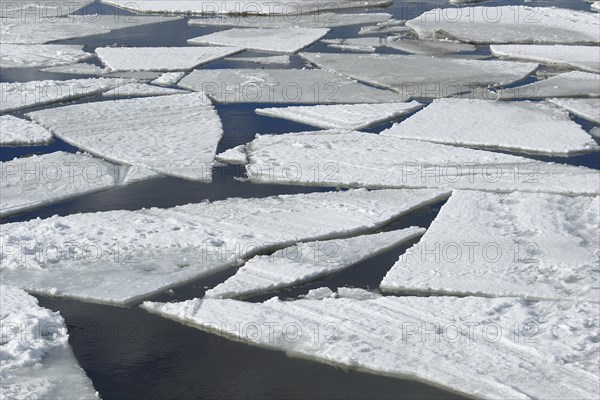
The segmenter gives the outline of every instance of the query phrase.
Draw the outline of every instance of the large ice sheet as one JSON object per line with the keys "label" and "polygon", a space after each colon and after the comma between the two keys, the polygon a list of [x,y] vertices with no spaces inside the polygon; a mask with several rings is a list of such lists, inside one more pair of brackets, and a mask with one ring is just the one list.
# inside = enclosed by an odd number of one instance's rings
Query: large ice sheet
{"label": "large ice sheet", "polygon": [[495,7],[475,7],[434,9],[406,22],[421,38],[428,39],[449,38],[472,43],[517,43],[566,44],[599,43],[600,18],[594,13],[551,7],[534,7],[510,5]]}
{"label": "large ice sheet", "polygon": [[274,135],[260,135],[246,146],[248,161],[246,172],[250,180],[257,183],[380,188],[429,187],[482,190],[500,192],[522,191],[573,194],[600,194],[600,183],[597,170],[554,163],[548,163],[511,155],[367,133],[335,131],[314,131]]}
{"label": "large ice sheet", "polygon": [[352,190],[341,192],[318,193],[249,199],[231,199],[209,203],[190,204],[169,209],[145,209],[137,211],[116,211],[72,215],[3,225],[0,234],[3,254],[0,264],[0,276],[2,280],[31,291],[77,298],[88,301],[122,304],[128,303],[168,288],[241,263],[260,252],[272,251],[304,241],[322,240],[365,233],[376,229],[424,205],[441,201],[449,196],[449,192],[437,190],[384,190],[378,191]]}
{"label": "large ice sheet", "polygon": [[529,60],[544,63],[567,65],[587,71],[596,72],[600,72],[600,48],[596,46],[553,45],[491,45],[490,49],[493,55],[511,58]]}
{"label": "large ice sheet", "polygon": [[116,99],[126,97],[140,97],[159,96],[176,94],[189,93],[189,92],[180,89],[168,88],[135,82],[136,83],[130,83],[108,91],[103,93],[102,96]]}
{"label": "large ice sheet", "polygon": [[212,165],[218,143],[223,133],[223,129],[219,116],[208,99],[201,93],[190,93],[79,104],[28,113],[30,118],[49,129],[57,136],[72,145],[113,162],[144,167],[166,175],[187,179],[209,182],[212,178]]}
{"label": "large ice sheet", "polygon": [[194,70],[177,84],[183,88],[206,93],[211,99],[223,103],[284,103],[291,104],[295,103],[314,104],[364,103],[381,103],[401,101],[401,97],[396,93],[371,87],[331,72],[317,69],[228,69],[210,70]]}
{"label": "large ice sheet", "polygon": [[600,392],[597,330],[600,326],[597,304],[588,303],[554,302],[529,303],[521,299],[507,298],[500,299],[441,297],[404,297],[384,296],[372,299],[360,300],[349,298],[285,301],[274,298],[262,303],[250,303],[227,299],[194,299],[179,303],[161,303],[145,302],[142,307],[149,311],[194,327],[255,345],[284,351],[291,355],[383,375],[422,381],[476,398],[493,399],[505,398],[516,399],[596,399]]}
{"label": "large ice sheet", "polygon": [[282,53],[295,53],[309,46],[327,34],[330,30],[326,28],[309,28],[287,27],[285,28],[271,28],[267,29],[263,28],[249,29],[245,28],[241,29],[235,28],[217,32],[189,39],[187,43],[194,44],[198,44],[224,46],[236,46],[251,50]]}
{"label": "large ice sheet", "polygon": [[0,68],[35,68],[55,66],[75,63],[90,58],[92,54],[82,51],[83,45],[63,45],[49,44],[31,45],[9,44],[3,44],[0,47]]}
{"label": "large ice sheet", "polygon": [[404,138],[471,147],[508,150],[529,153],[568,156],[585,152],[596,151],[600,148],[581,126],[571,120],[566,112],[552,105],[541,102],[497,102],[473,99],[449,99],[434,102],[414,115],[384,131],[380,134]]}
{"label": "large ice sheet", "polygon": [[418,40],[414,40],[401,38],[393,39],[395,38],[390,38],[385,42],[385,46],[409,53],[420,55],[436,55],[461,52],[466,51],[474,51],[476,47],[470,44],[448,41]]}
{"label": "large ice sheet", "polygon": [[39,306],[37,299],[23,291],[14,287],[2,284],[0,288],[0,322],[2,329],[2,342],[0,346],[2,357],[0,365],[0,392],[3,399],[58,399],[62,398],[91,399],[98,399],[99,397],[90,380],[78,364],[68,342],[68,334],[65,321],[59,313]]}
{"label": "large ice sheet", "polygon": [[366,128],[398,118],[422,107],[423,105],[415,101],[407,103],[356,104],[303,106],[265,108],[254,110],[258,114],[278,118],[282,118],[327,129],[346,129],[350,130]]}
{"label": "large ice sheet", "polygon": [[251,259],[230,278],[205,293],[205,297],[214,298],[225,298],[244,297],[304,283],[324,276],[336,273],[364,260],[377,255],[425,233],[425,228],[411,227],[401,230],[360,236],[344,239],[335,239],[327,241],[306,242],[280,250],[270,255],[258,256]]}
{"label": "large ice sheet", "polygon": [[4,82],[0,83],[0,112],[4,113],[57,102],[68,101],[83,97],[90,96],[112,89],[130,82],[132,80],[113,78],[93,78],[91,79],[76,79],[63,81],[53,80],[21,82]]}
{"label": "large ice sheet", "polygon": [[545,299],[600,302],[600,272],[598,268],[598,250],[600,243],[600,197],[575,197],[547,194],[519,193],[503,194],[455,191],[419,243],[408,249],[383,279],[380,287],[386,292],[403,292],[410,291],[477,295],[489,297],[516,296],[534,300]]}
{"label": "large ice sheet", "polygon": [[37,146],[47,144],[52,141],[52,134],[41,126],[31,121],[30,121],[10,115],[2,115],[0,118],[0,146]]}
{"label": "large ice sheet", "polygon": [[233,54],[240,53],[242,49],[235,47],[104,47],[95,49],[95,53],[105,66],[112,71],[167,71],[188,70],[200,65],[221,59]]}
{"label": "large ice sheet", "polygon": [[283,28],[293,26],[308,28],[328,28],[368,23],[374,23],[384,21],[390,18],[392,14],[382,13],[369,13],[341,14],[330,12],[325,12],[321,13],[303,14],[279,16],[235,15],[199,18],[189,20],[189,25],[235,27],[262,28]]}
{"label": "large ice sheet", "polygon": [[405,98],[434,98],[447,97],[457,93],[469,92],[478,87],[504,85],[523,79],[537,68],[537,64],[502,61],[488,61],[440,58],[412,55],[366,54],[313,53],[302,52],[301,56],[308,61],[324,69],[333,71],[369,84],[394,90],[400,93]]}
{"label": "large ice sheet", "polygon": [[600,75],[592,73],[577,71],[571,71],[525,85],[498,90],[500,99],[511,99],[561,97],[600,97],[600,92],[597,90],[600,85]]}
{"label": "large ice sheet", "polygon": [[550,102],[564,108],[571,113],[575,115],[593,122],[600,125],[600,99],[596,98],[591,98],[587,99],[583,98],[557,98],[555,99],[549,99]]}

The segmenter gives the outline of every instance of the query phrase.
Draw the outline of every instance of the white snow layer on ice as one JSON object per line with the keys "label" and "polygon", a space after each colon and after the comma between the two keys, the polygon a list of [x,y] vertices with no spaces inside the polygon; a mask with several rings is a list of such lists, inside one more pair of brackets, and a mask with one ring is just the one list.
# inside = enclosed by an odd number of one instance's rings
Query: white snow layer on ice
{"label": "white snow layer on ice", "polygon": [[227,150],[215,156],[215,160],[221,162],[229,164],[247,164],[248,160],[246,154],[246,145],[240,145],[233,148]]}
{"label": "white snow layer on ice", "polygon": [[537,62],[544,63],[567,65],[590,72],[600,72],[600,48],[596,46],[551,45],[491,45],[490,49],[493,55],[518,59],[532,60]]}
{"label": "white snow layer on ice", "polygon": [[406,22],[406,25],[416,31],[420,38],[429,39],[449,38],[472,43],[516,43],[569,44],[596,43],[600,42],[600,20],[597,14],[581,11],[551,7],[535,7],[510,5],[495,7],[475,7],[434,9]]}
{"label": "white snow layer on ice", "polygon": [[401,38],[393,39],[395,38],[389,38],[385,43],[386,46],[392,48],[412,54],[423,55],[436,55],[461,52],[466,51],[474,51],[475,47],[471,44],[448,41],[418,40],[414,40]]}
{"label": "white snow layer on ice", "polygon": [[42,125],[66,142],[85,151],[113,162],[144,167],[166,175],[188,179],[208,182],[212,181],[212,165],[218,143],[223,133],[221,121],[216,111],[208,99],[201,93],[189,93],[164,96],[139,98],[79,104],[33,112],[28,114],[30,118]]}
{"label": "white snow layer on ice", "polygon": [[516,296],[535,300],[544,299],[600,302],[600,273],[598,266],[600,239],[600,197],[575,197],[547,194],[522,193],[500,194],[469,191],[455,191],[419,243],[406,251],[381,282],[382,290],[390,292],[410,291],[478,295],[489,297]]}
{"label": "white snow layer on ice", "polygon": [[457,189],[470,189],[501,192],[523,191],[574,194],[600,194],[600,183],[597,170],[554,163],[549,163],[512,155],[360,132],[328,131],[313,131],[275,135],[260,135],[246,146],[249,163],[245,166],[248,179],[258,183],[377,188],[435,187]]}
{"label": "white snow layer on ice", "polygon": [[525,85],[502,89],[497,91],[501,99],[545,98],[552,97],[600,97],[600,92],[598,88],[600,85],[600,74],[577,71],[572,71],[553,76],[547,79],[541,80]]}
{"label": "white snow layer on ice", "polygon": [[194,26],[238,27],[257,28],[284,28],[292,26],[307,28],[327,28],[345,26],[367,23],[374,23],[384,21],[390,18],[392,14],[382,13],[371,13],[339,14],[331,12],[324,12],[322,13],[303,14],[280,16],[235,15],[209,16],[204,18],[190,19],[187,24]]}
{"label": "white snow layer on ice", "polygon": [[473,99],[451,99],[434,102],[414,115],[384,131],[380,134],[409,139],[413,139],[471,147],[509,150],[529,153],[568,156],[573,154],[598,150],[598,145],[582,127],[571,120],[564,110],[543,102],[495,102]]}
{"label": "white snow layer on ice", "polygon": [[496,86],[509,84],[524,78],[537,68],[537,64],[502,61],[488,61],[441,58],[434,58],[427,56],[409,55],[317,53],[302,52],[300,56],[321,68],[333,71],[369,84],[394,90],[402,94],[404,98],[437,98],[450,96],[457,93],[469,92],[480,86]]}
{"label": "white snow layer on ice", "polygon": [[[58,295],[96,302],[125,304],[185,282],[234,266],[264,250],[282,248],[303,241],[323,240],[367,233],[425,205],[438,202],[450,196],[448,191],[424,189],[420,190],[382,190],[376,191],[356,190],[244,199],[236,198],[208,203],[191,204],[167,209],[145,209],[137,211],[114,211],[82,214],[5,224],[0,232],[2,254],[0,265],[0,276],[3,281],[34,292]],[[46,251],[50,247],[62,251]]]}
{"label": "white snow layer on ice", "polygon": [[101,74],[106,71],[97,65],[85,63],[75,63],[77,64],[64,65],[39,69],[43,72],[58,73],[72,74],[79,75],[92,75],[96,76]]}
{"label": "white snow layer on ice", "polygon": [[179,89],[161,87],[142,83],[134,82],[119,87],[106,92],[102,93],[103,97],[115,98],[132,97],[138,97],[159,96],[175,94],[189,93],[190,92]]}
{"label": "white snow layer on ice", "polygon": [[337,239],[303,243],[280,250],[270,255],[257,256],[251,259],[230,278],[205,293],[205,297],[216,298],[244,297],[304,283],[318,278],[338,272],[371,257],[375,256],[407,241],[420,236],[425,232],[425,228],[411,227],[406,229],[369,235],[365,235],[344,239]]}
{"label": "white snow layer on ice", "polygon": [[282,53],[295,53],[302,49],[307,47],[317,41],[328,33],[330,29],[324,28],[307,28],[288,27],[284,28],[271,28],[267,29],[261,28],[252,29],[242,28],[240,29],[236,28],[215,32],[210,34],[188,39],[188,44],[198,44],[224,46],[235,46],[251,50]]}
{"label": "white snow layer on ice", "polygon": [[39,306],[37,299],[23,291],[12,286],[0,285],[0,323],[2,327],[2,341],[0,345],[0,392],[3,399],[57,399],[61,398],[98,399],[99,397],[88,377],[78,364],[69,345],[66,323],[60,314]]}
{"label": "white snow layer on ice", "polygon": [[176,72],[168,72],[161,74],[158,78],[151,81],[150,83],[155,85],[164,86],[171,86],[175,85],[184,77],[186,73],[182,71]]}
{"label": "white snow layer on ice", "polygon": [[296,103],[313,104],[368,103],[383,103],[400,101],[401,97],[396,93],[371,87],[331,72],[317,69],[206,69],[195,70],[180,81],[177,85],[186,89],[203,92],[215,101],[222,103],[277,103],[292,104]]}
{"label": "white snow layer on ice", "polygon": [[5,69],[14,68],[35,68],[55,66],[75,63],[86,59],[92,57],[92,54],[82,51],[83,45],[69,45],[47,44],[30,45],[12,44],[3,44],[0,47],[0,67]]}
{"label": "white snow layer on ice", "polygon": [[254,111],[258,114],[278,118],[282,118],[327,129],[346,129],[350,130],[366,128],[398,118],[422,107],[423,105],[415,101],[407,103],[354,104],[280,107],[257,109]]}
{"label": "white snow layer on ice", "polygon": [[503,398],[520,399],[596,399],[600,391],[598,376],[600,344],[598,340],[599,319],[597,303],[551,302],[528,303],[524,300],[511,298],[493,299],[473,297],[405,297],[383,296],[374,299],[358,300],[349,298],[285,301],[274,298],[262,303],[251,303],[228,299],[195,299],[177,303],[161,303],[145,302],[142,307],[151,312],[187,325],[259,346],[284,351],[291,355],[393,377],[419,380],[476,398],[493,399]]}
{"label": "white snow layer on ice", "polygon": [[52,134],[40,125],[30,121],[10,115],[2,115],[0,118],[0,146],[36,146],[48,144],[52,141]]}
{"label": "white snow layer on ice", "polygon": [[244,62],[262,64],[277,64],[286,65],[290,63],[289,55],[278,55],[276,56],[266,56],[244,57],[230,57],[226,59],[227,61],[238,62]]}
{"label": "white snow layer on ice", "polygon": [[549,99],[550,102],[565,109],[570,112],[570,113],[598,124],[600,124],[600,99],[596,98],[558,98],[554,99]]}

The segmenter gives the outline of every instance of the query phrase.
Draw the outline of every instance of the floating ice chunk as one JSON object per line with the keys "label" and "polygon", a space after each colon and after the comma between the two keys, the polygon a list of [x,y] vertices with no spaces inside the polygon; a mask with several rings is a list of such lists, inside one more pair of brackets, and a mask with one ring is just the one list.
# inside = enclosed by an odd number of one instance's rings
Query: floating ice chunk
{"label": "floating ice chunk", "polygon": [[387,19],[378,23],[374,25],[364,26],[360,28],[358,34],[368,34],[391,33],[396,33],[407,32],[411,29],[405,26],[405,20]]}
{"label": "floating ice chunk", "polygon": [[75,64],[67,65],[51,67],[41,69],[39,70],[43,72],[56,73],[61,73],[79,75],[98,75],[103,74],[104,70],[98,66],[93,64],[83,63],[77,63]]}
{"label": "floating ice chunk", "polygon": [[218,161],[229,164],[247,164],[248,162],[246,154],[246,145],[240,145],[230,149],[229,149],[215,156],[215,160]]}
{"label": "floating ice chunk", "polygon": [[368,13],[346,14],[339,14],[331,12],[325,12],[321,13],[303,14],[280,16],[259,16],[255,15],[211,16],[203,18],[191,19],[188,22],[189,25],[235,27],[262,28],[283,28],[294,26],[308,28],[327,28],[369,23],[374,23],[384,21],[390,18],[392,14],[382,13]]}
{"label": "floating ice chunk", "polygon": [[129,99],[80,104],[32,112],[28,114],[32,119],[49,129],[66,142],[98,156],[114,162],[145,167],[166,175],[208,182],[212,179],[212,165],[218,142],[223,134],[223,130],[219,116],[208,99],[201,93],[190,93],[165,96]]}
{"label": "floating ice chunk", "polygon": [[230,69],[208,70],[194,70],[179,82],[178,86],[191,90],[204,92],[213,100],[223,103],[283,103],[290,104],[297,103],[312,104],[367,103],[381,103],[401,101],[400,95],[389,91],[373,88],[337,74],[317,69]]}
{"label": "floating ice chunk", "polygon": [[[404,297],[385,296],[367,300],[325,298],[320,300],[282,301],[276,298],[258,304],[227,299],[196,299],[178,303],[162,303],[146,302],[141,306],[148,311],[212,333],[217,333],[251,344],[284,351],[289,354],[322,362],[405,379],[416,379],[476,398],[494,399],[501,398],[523,399],[538,398],[569,399],[573,398],[594,399],[599,393],[598,377],[600,344],[597,339],[597,331],[600,327],[597,303],[548,302],[529,303],[520,299],[501,299],[441,297]],[[315,326],[320,328],[319,336],[315,336]]]}
{"label": "floating ice chunk", "polygon": [[402,138],[473,147],[508,150],[529,153],[567,156],[584,152],[596,151],[600,148],[593,139],[576,123],[570,120],[568,114],[561,109],[546,103],[534,102],[495,102],[473,99],[452,99],[433,103],[404,121],[382,132],[381,135],[389,135]]}
{"label": "floating ice chunk", "polygon": [[320,288],[309,290],[309,292],[305,295],[299,297],[301,298],[314,300],[318,300],[332,296],[334,296],[334,292],[330,289],[327,287],[320,287]]}
{"label": "floating ice chunk", "polygon": [[209,203],[192,204],[168,209],[153,209],[134,211],[114,211],[75,215],[5,224],[0,232],[2,254],[0,272],[2,280],[34,292],[47,293],[97,302],[124,304],[234,265],[261,252],[292,245],[304,241],[324,240],[342,236],[357,235],[374,230],[422,206],[441,201],[450,195],[447,191],[428,190],[391,190],[371,191],[361,190],[293,195],[253,199],[231,199]]}
{"label": "floating ice chunk", "polygon": [[596,1],[592,3],[591,8],[593,10],[600,11],[600,1]]}
{"label": "floating ice chunk", "polygon": [[175,85],[184,77],[186,73],[182,71],[176,72],[170,72],[164,73],[158,78],[151,81],[151,84],[162,86],[171,86]]}
{"label": "floating ice chunk", "polygon": [[243,49],[231,47],[104,47],[102,48],[96,48],[95,52],[98,57],[107,68],[112,71],[160,71],[189,70],[199,65],[204,64],[227,57],[227,56],[241,52]]}
{"label": "floating ice chunk", "polygon": [[119,98],[128,97],[137,97],[158,96],[175,94],[190,93],[183,90],[156,86],[142,83],[130,83],[111,90],[103,93],[102,96],[105,97]]}
{"label": "floating ice chunk", "polygon": [[331,131],[317,131],[274,135],[261,135],[246,146],[249,163],[245,167],[249,180],[258,183],[381,188],[386,187],[433,187],[483,190],[499,192],[525,191],[532,192],[548,192],[570,194],[600,194],[600,183],[597,170],[553,163],[548,163],[511,155],[367,133]]}
{"label": "floating ice chunk", "polygon": [[52,134],[44,128],[36,123],[9,115],[0,116],[0,146],[37,146],[47,144],[52,141]]}
{"label": "floating ice chunk", "polygon": [[286,65],[290,63],[289,55],[279,55],[277,56],[268,56],[246,57],[233,57],[227,58],[227,61],[241,62],[245,62],[263,64],[277,64]]}
{"label": "floating ice chunk", "polygon": [[206,35],[193,38],[187,41],[191,44],[209,44],[221,46],[236,46],[252,50],[285,53],[295,53],[317,41],[328,33],[330,29],[324,28],[304,28],[288,27],[286,28],[279,28],[265,29],[261,28],[253,29],[241,29],[235,28],[217,32]]}
{"label": "floating ice chunk", "polygon": [[374,52],[376,48],[385,45],[386,38],[372,37],[368,37],[364,38],[357,38],[335,39],[325,39],[321,42],[328,44],[328,47],[337,48],[344,50],[356,51],[363,52]]}
{"label": "floating ice chunk", "polygon": [[39,306],[37,299],[21,290],[10,286],[0,285],[0,313],[2,329],[2,341],[0,348],[2,359],[0,366],[0,390],[3,399],[57,399],[61,398],[98,399],[99,397],[90,380],[78,364],[68,342],[68,334],[65,322],[60,314]]}
{"label": "floating ice chunk", "polygon": [[403,230],[387,232],[344,239],[336,239],[325,241],[304,243],[280,250],[270,255],[258,256],[251,259],[226,281],[207,291],[204,297],[217,298],[245,297],[300,284],[338,272],[371,257],[375,256],[414,238],[421,236],[426,230],[422,228],[412,227]]}
{"label": "floating ice chunk", "polygon": [[590,133],[593,137],[600,138],[600,127],[595,127],[590,130]]}
{"label": "floating ice chunk", "polygon": [[491,45],[490,49],[493,55],[518,59],[530,60],[543,63],[568,65],[580,69],[593,72],[600,72],[600,48],[596,46],[551,45]]}
{"label": "floating ice chunk", "polygon": [[550,102],[563,108],[570,112],[570,113],[598,124],[600,124],[600,99],[596,98],[584,99],[586,98],[558,98],[554,99],[549,99]]}
{"label": "floating ice chunk", "polygon": [[598,269],[598,253],[600,206],[600,197],[574,197],[546,194],[521,193],[501,194],[455,191],[420,242],[407,251],[387,274],[381,284],[382,291],[401,292],[410,291],[478,295],[489,297],[515,296],[533,299],[600,301],[600,273]]}
{"label": "floating ice chunk", "polygon": [[375,299],[381,297],[381,294],[372,292],[361,288],[355,288],[341,287],[337,289],[337,298],[348,298],[358,300],[364,300]]}
{"label": "floating ice chunk", "polygon": [[49,44],[31,45],[9,44],[3,44],[0,48],[0,67],[5,69],[12,68],[35,68],[70,64],[90,58],[92,54],[82,51],[83,45],[63,45]]}
{"label": "floating ice chunk", "polygon": [[537,64],[527,63],[516,63],[505,61],[489,61],[437,58],[412,55],[366,54],[312,53],[302,52],[301,57],[318,66],[373,85],[391,89],[400,93],[406,98],[434,98],[447,97],[457,93],[468,92],[479,86],[504,85],[523,79],[537,68]]}
{"label": "floating ice chunk", "polygon": [[398,118],[422,107],[423,105],[415,101],[407,103],[356,104],[346,105],[326,105],[266,108],[254,110],[258,114],[278,118],[282,118],[327,129],[346,129],[350,130],[366,128]]}
{"label": "floating ice chunk", "polygon": [[598,32],[600,28],[600,21],[597,15],[587,12],[551,7],[534,7],[509,5],[497,7],[479,7],[434,9],[406,22],[407,26],[413,29],[422,39],[431,39],[448,38],[471,43],[522,43],[567,44],[598,43],[600,39]]}
{"label": "floating ice chunk", "polygon": [[561,97],[600,97],[600,93],[598,90],[600,83],[600,75],[592,73],[576,71],[571,71],[529,84],[500,90],[497,91],[501,99],[511,99]]}
{"label": "floating ice chunk", "polygon": [[468,51],[474,51],[476,47],[470,44],[447,41],[415,40],[396,38],[388,38],[385,44],[385,46],[409,53],[420,55],[436,55]]}
{"label": "floating ice chunk", "polygon": [[0,83],[0,111],[3,113],[57,102],[68,101],[83,97],[94,95],[104,91],[112,89],[130,82],[130,80],[123,79],[101,78],[93,78],[91,79],[77,79],[62,81],[51,80],[22,82],[4,82]]}

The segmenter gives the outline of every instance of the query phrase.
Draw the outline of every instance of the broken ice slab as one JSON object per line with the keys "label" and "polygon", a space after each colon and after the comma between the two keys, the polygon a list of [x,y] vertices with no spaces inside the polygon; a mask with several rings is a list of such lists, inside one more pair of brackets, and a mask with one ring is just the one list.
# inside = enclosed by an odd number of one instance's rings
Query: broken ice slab
{"label": "broken ice slab", "polygon": [[447,191],[423,189],[419,190],[385,190],[377,191],[355,190],[243,199],[239,198],[181,206],[168,209],[145,209],[137,211],[114,211],[72,215],[5,224],[0,232],[2,243],[0,275],[3,281],[33,292],[75,298],[87,301],[116,304],[127,304],[169,288],[242,263],[244,259],[274,251],[304,241],[323,240],[371,232],[418,208],[444,200],[450,195]]}
{"label": "broken ice slab", "polygon": [[387,292],[419,292],[485,296],[490,297],[516,296],[534,300],[564,300],[600,302],[598,259],[600,197],[575,197],[547,194],[520,193],[498,194],[469,191],[455,191],[419,243],[406,251],[381,282],[381,289]]}
{"label": "broken ice slab", "polygon": [[469,147],[505,150],[535,154],[570,156],[580,153],[598,151],[600,147],[581,126],[571,120],[564,110],[543,102],[497,102],[473,99],[448,99],[434,102],[414,115],[380,133],[406,139],[413,139]]}
{"label": "broken ice slab", "polygon": [[417,40],[398,38],[393,38],[386,38],[385,46],[408,53],[420,55],[436,55],[461,52],[466,51],[474,51],[476,47],[470,44],[448,41]]}
{"label": "broken ice slab", "polygon": [[232,47],[104,47],[95,49],[96,54],[102,63],[106,66],[109,71],[167,71],[188,70],[201,65],[212,62],[243,51],[243,49]]}
{"label": "broken ice slab", "polygon": [[600,92],[598,88],[600,85],[600,75],[592,73],[577,71],[571,71],[525,85],[497,90],[500,99],[534,99],[554,97],[600,97]]}
{"label": "broken ice slab", "polygon": [[331,12],[321,12],[323,13],[299,14],[294,15],[274,16],[236,15],[209,16],[204,18],[189,19],[188,24],[192,26],[239,27],[256,28],[283,28],[294,26],[308,28],[329,28],[367,23],[375,23],[387,20],[391,17],[391,14],[383,13],[371,13],[339,14]]}
{"label": "broken ice slab", "polygon": [[164,86],[171,86],[175,85],[184,77],[186,73],[182,71],[176,72],[167,72],[162,74],[157,78],[151,81],[150,83],[155,85]]}
{"label": "broken ice slab", "polygon": [[583,70],[593,72],[600,72],[600,48],[596,46],[553,45],[491,45],[490,49],[493,55],[500,57],[529,60],[547,64],[557,64],[571,66]]}
{"label": "broken ice slab", "polygon": [[74,64],[66,65],[51,67],[40,69],[41,72],[58,73],[70,74],[79,75],[100,75],[105,71],[100,67],[94,64],[82,63],[78,63]]}
{"label": "broken ice slab", "polygon": [[512,155],[360,132],[336,131],[312,131],[275,135],[261,135],[247,145],[247,155],[249,162],[245,167],[249,180],[256,183],[379,188],[435,187],[453,189],[469,189],[502,192],[520,191],[594,195],[600,193],[600,183],[597,170],[554,163],[549,163]]}
{"label": "broken ice slab", "polygon": [[327,241],[306,242],[280,250],[270,255],[257,256],[251,259],[237,271],[235,275],[205,293],[205,297],[216,298],[236,298],[254,295],[300,284],[339,272],[355,264],[389,250],[394,247],[420,236],[425,232],[425,228],[412,227],[405,229],[368,235],[363,235],[345,239],[334,239]]}
{"label": "broken ice slab", "polygon": [[82,51],[83,45],[65,45],[49,44],[31,45],[9,44],[3,44],[0,47],[0,68],[8,69],[11,68],[35,68],[55,66],[75,63],[92,57],[92,54]]}
{"label": "broken ice slab", "polygon": [[360,28],[358,34],[369,34],[390,33],[394,33],[396,34],[406,32],[411,32],[410,28],[405,26],[405,20],[391,19],[387,19],[387,20],[379,22],[374,25],[364,26]]}
{"label": "broken ice slab", "polygon": [[364,52],[374,52],[377,48],[385,45],[386,38],[372,37],[368,37],[364,38],[350,38],[340,39],[336,38],[332,39],[325,39],[320,42],[328,44],[328,47],[341,49],[344,50]]}
{"label": "broken ice slab", "polygon": [[49,129],[58,137],[70,144],[97,156],[113,162],[144,167],[165,175],[200,181],[208,182],[212,181],[212,165],[218,142],[224,132],[219,116],[206,96],[201,93],[190,93],[163,96],[85,103],[38,111],[27,114],[30,118]]}
{"label": "broken ice slab", "polygon": [[364,54],[316,53],[302,52],[300,56],[321,68],[341,74],[375,86],[392,89],[400,93],[404,99],[433,98],[447,97],[457,93],[468,92],[478,87],[506,85],[523,79],[537,68],[537,64],[502,61],[487,61],[441,58],[413,55]]}
{"label": "broken ice slab", "polygon": [[591,8],[593,10],[600,11],[600,1],[596,1],[592,3]]}
{"label": "broken ice slab", "polygon": [[150,312],[208,332],[218,334],[253,345],[284,351],[289,355],[387,376],[421,381],[475,398],[494,399],[502,398],[521,399],[594,399],[599,396],[598,371],[600,367],[597,355],[600,350],[597,332],[600,327],[597,303],[549,302],[530,303],[516,298],[491,299],[474,297],[405,297],[383,296],[372,299],[331,298],[284,301],[274,298],[262,303],[251,303],[228,299],[195,299],[177,303],[144,302],[142,307]]}
{"label": "broken ice slab", "polygon": [[326,28],[307,28],[288,27],[284,28],[259,28],[253,29],[244,28],[240,29],[236,28],[215,32],[210,34],[192,38],[187,41],[190,44],[212,45],[223,46],[234,46],[251,50],[280,53],[295,53],[309,46],[327,34],[330,30]]}
{"label": "broken ice slab", "polygon": [[248,163],[246,152],[246,145],[240,145],[233,148],[227,150],[215,156],[215,160],[221,162],[228,164],[238,164],[243,165]]}
{"label": "broken ice slab", "polygon": [[588,120],[597,124],[600,124],[600,99],[596,98],[556,98],[554,99],[549,99],[550,102],[565,109],[570,113],[577,116]]}
{"label": "broken ice slab", "polygon": [[350,130],[367,128],[376,125],[395,119],[412,112],[422,107],[423,105],[415,101],[407,103],[351,104],[304,106],[280,107],[257,109],[254,111],[258,114],[278,118],[282,118],[327,129],[346,129]]}
{"label": "broken ice slab", "polygon": [[69,344],[69,337],[65,321],[59,313],[39,306],[36,298],[17,288],[2,284],[0,288],[0,310],[2,329],[2,342],[0,349],[2,356],[0,390],[3,399],[57,399],[61,398],[100,399],[92,383],[78,363]]}
{"label": "broken ice slab", "polygon": [[33,122],[10,115],[2,115],[0,118],[0,146],[38,146],[48,144],[53,140],[51,133],[43,127]]}
{"label": "broken ice slab", "polygon": [[34,81],[24,82],[4,82],[0,83],[0,112],[5,113],[11,111],[24,109],[58,102],[69,101],[79,98],[94,95],[112,89],[130,82],[132,80],[124,79],[102,78],[92,78],[90,79],[77,79],[61,81],[57,80]]}
{"label": "broken ice slab", "polygon": [[600,28],[600,20],[597,14],[587,12],[551,7],[534,7],[509,5],[496,7],[475,7],[434,9],[406,22],[407,26],[413,29],[423,39],[454,39],[459,41],[480,44],[495,43],[513,43],[566,44],[594,44],[600,42],[598,32]]}
{"label": "broken ice slab", "polygon": [[135,82],[136,83],[130,83],[108,91],[103,93],[101,96],[115,99],[129,97],[138,97],[161,96],[165,95],[189,93],[190,92],[179,89],[168,88]]}
{"label": "broken ice slab", "polygon": [[381,103],[401,101],[401,97],[396,93],[371,87],[331,72],[317,69],[208,69],[204,70],[195,70],[180,81],[177,85],[186,89],[203,92],[215,101],[222,103],[278,103],[291,104],[295,103],[314,104],[365,103]]}
{"label": "broken ice slab", "polygon": [[262,64],[275,64],[286,65],[290,63],[290,59],[289,55],[279,55],[275,56],[267,56],[245,57],[230,57],[226,59],[227,61],[238,62],[244,62]]}

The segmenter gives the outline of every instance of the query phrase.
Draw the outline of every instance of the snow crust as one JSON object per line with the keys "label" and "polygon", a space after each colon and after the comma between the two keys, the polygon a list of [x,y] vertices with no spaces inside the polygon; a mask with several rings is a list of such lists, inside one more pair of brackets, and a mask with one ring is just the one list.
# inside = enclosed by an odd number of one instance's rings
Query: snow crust
{"label": "snow crust", "polygon": [[41,126],[33,122],[10,115],[2,115],[0,118],[0,146],[36,146],[48,144],[52,141],[52,134]]}

